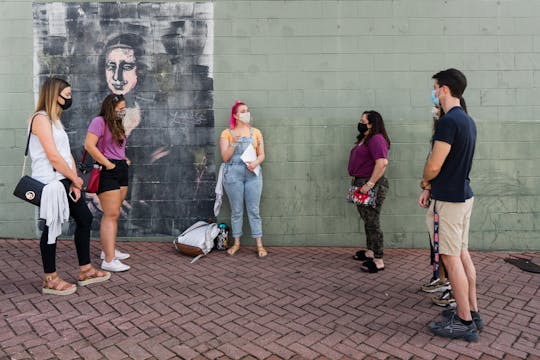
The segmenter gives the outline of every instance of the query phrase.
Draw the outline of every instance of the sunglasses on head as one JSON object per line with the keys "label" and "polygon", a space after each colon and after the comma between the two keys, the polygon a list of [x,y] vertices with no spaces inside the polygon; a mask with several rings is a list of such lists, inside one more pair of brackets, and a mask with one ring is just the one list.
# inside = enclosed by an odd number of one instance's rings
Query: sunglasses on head
{"label": "sunglasses on head", "polygon": [[120,94],[121,95],[114,95],[113,97],[113,101],[116,103],[123,101],[124,101],[124,96]]}

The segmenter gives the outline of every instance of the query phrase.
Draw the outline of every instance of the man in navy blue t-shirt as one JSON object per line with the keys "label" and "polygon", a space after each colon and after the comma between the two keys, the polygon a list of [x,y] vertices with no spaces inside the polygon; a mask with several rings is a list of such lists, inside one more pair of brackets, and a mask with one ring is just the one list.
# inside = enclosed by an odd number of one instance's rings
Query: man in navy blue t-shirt
{"label": "man in navy blue t-shirt", "polygon": [[[458,308],[443,311],[444,321],[430,324],[430,330],[436,335],[452,338],[462,338],[472,342],[478,340],[478,331],[483,325],[478,310],[476,288],[476,271],[468,250],[469,226],[474,198],[469,178],[476,142],[476,127],[473,120],[460,105],[460,99],[467,85],[465,75],[456,69],[448,69],[433,75],[435,95],[446,114],[438,120],[433,138],[433,146],[432,151],[425,165],[421,185],[423,191],[419,199],[420,205],[429,209],[426,218],[427,223],[431,233],[439,237],[439,252],[446,268],[456,302]],[[435,231],[435,222],[438,223],[438,231]]]}

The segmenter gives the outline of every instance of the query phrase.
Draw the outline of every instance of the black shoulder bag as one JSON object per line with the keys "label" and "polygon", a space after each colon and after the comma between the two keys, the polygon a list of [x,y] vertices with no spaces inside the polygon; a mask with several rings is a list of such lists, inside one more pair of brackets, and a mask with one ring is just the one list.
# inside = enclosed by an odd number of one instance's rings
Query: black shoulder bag
{"label": "black shoulder bag", "polygon": [[42,183],[29,176],[24,174],[29,147],[30,135],[31,135],[33,120],[37,114],[34,114],[32,118],[30,123],[26,145],[25,154],[23,165],[22,169],[21,178],[15,188],[13,194],[17,197],[36,206],[40,206],[42,191],[45,185]]}

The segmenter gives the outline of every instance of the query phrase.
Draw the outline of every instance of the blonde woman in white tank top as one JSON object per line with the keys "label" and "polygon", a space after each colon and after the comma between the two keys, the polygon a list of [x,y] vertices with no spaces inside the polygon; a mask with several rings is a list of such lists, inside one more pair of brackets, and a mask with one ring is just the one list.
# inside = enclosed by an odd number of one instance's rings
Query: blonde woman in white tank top
{"label": "blonde woman in white tank top", "polygon": [[[60,121],[60,116],[63,110],[67,110],[71,104],[71,86],[65,80],[55,77],[46,79],[40,91],[37,107],[30,124],[31,128],[29,151],[32,162],[32,177],[46,184],[56,181],[60,181],[64,187],[68,198],[70,215],[75,220],[76,228],[74,237],[80,270],[78,277],[78,286],[84,286],[109,279],[110,273],[95,269],[90,263],[90,229],[92,221],[92,216],[84,200],[80,200],[83,181],[77,174],[74,160],[71,154],[68,137]],[[68,295],[74,293],[77,288],[75,284],[71,284],[61,279],[56,272],[56,242],[49,244],[48,239],[49,228],[45,226],[40,239],[40,247],[43,264],[44,275],[42,290],[43,294]]]}

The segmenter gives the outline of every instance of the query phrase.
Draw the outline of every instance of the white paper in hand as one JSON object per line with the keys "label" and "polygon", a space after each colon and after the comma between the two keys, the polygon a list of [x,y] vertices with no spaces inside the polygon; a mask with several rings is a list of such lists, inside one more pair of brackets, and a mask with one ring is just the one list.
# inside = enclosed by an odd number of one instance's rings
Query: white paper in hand
{"label": "white paper in hand", "polygon": [[[252,144],[251,145],[250,143],[241,156],[242,161],[245,163],[254,161],[257,159],[257,155],[255,149]],[[258,166],[252,171],[258,176],[259,176],[261,170],[260,165],[256,165]]]}

